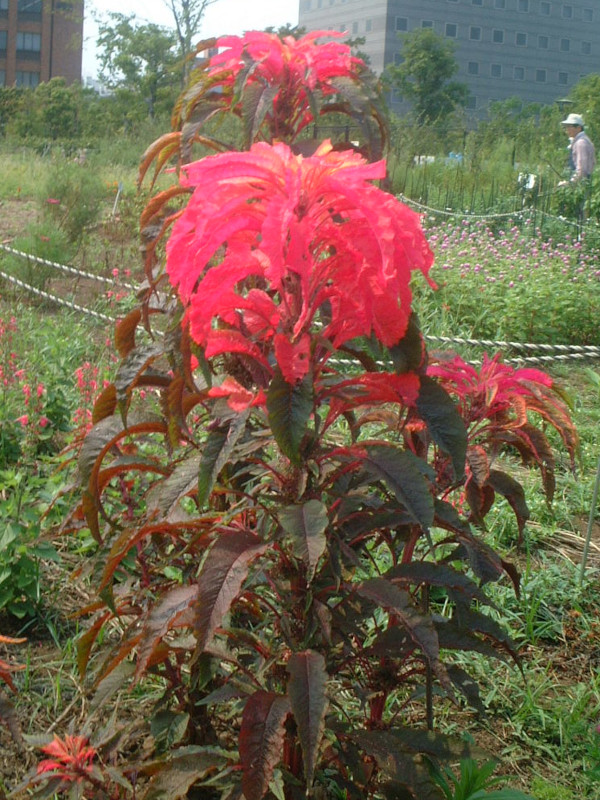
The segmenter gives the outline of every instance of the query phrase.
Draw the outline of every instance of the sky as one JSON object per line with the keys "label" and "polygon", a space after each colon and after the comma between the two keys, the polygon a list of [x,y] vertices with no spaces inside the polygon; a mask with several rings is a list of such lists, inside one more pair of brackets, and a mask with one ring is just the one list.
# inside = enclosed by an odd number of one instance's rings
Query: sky
{"label": "sky", "polygon": [[[249,29],[263,29],[269,26],[278,27],[287,23],[298,24],[298,0],[218,0],[206,9],[198,39],[229,34],[240,34]],[[97,27],[93,17],[111,12],[134,13],[141,23],[150,22],[173,28],[172,16],[162,0],[86,0],[85,7],[83,65],[83,77],[94,76],[98,73],[95,55],[95,43],[97,36]]]}

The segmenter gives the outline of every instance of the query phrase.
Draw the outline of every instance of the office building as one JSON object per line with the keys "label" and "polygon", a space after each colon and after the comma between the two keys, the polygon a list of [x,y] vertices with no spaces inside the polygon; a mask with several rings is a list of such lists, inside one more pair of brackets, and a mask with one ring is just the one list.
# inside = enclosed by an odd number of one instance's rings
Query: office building
{"label": "office building", "polygon": [[69,84],[81,79],[84,0],[0,0],[0,86],[15,86],[33,87],[54,77],[63,77]]}
{"label": "office building", "polygon": [[397,35],[428,27],[453,42],[459,70],[455,78],[468,85],[471,93],[468,108],[471,114],[482,117],[491,102],[518,96],[525,102],[552,103],[568,94],[569,90],[585,75],[600,71],[600,2],[593,0],[299,0],[299,24],[309,30],[330,29],[347,31],[350,37],[365,37],[366,43],[360,48],[369,55],[372,69],[379,74],[388,64],[401,63],[401,41]]}

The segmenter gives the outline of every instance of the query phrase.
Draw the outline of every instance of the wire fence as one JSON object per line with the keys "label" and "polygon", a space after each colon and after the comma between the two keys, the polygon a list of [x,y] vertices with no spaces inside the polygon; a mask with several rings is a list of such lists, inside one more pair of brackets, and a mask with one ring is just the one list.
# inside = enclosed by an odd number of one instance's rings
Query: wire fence
{"label": "wire fence", "polygon": [[[427,342],[448,345],[456,345],[465,347],[482,349],[493,348],[497,350],[516,352],[518,354],[505,359],[505,362],[517,365],[562,363],[567,362],[600,359],[600,346],[590,345],[561,345],[541,343],[518,342],[507,340],[499,340],[438,336],[423,334]],[[104,323],[115,324],[116,318],[47,291],[38,288],[0,269],[0,278],[30,294],[49,302],[95,319]],[[0,243],[0,251],[29,261],[47,266],[65,274],[111,286],[118,285],[133,293],[137,292],[139,287],[122,281],[117,277],[109,278],[63,264],[38,257]],[[412,203],[424,209],[428,207]],[[444,213],[434,208],[435,213]]]}

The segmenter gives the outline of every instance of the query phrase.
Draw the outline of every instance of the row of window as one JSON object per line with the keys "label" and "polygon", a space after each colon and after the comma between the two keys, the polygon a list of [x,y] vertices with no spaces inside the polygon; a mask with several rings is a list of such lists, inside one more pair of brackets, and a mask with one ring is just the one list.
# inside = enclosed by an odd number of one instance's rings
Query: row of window
{"label": "row of window", "polygon": [[[566,3],[554,3],[549,0],[539,0],[539,4],[534,0],[517,0],[517,9],[519,12],[526,13],[538,11],[541,15],[548,16],[552,15],[555,7],[560,9],[560,15],[565,19],[570,19],[574,18],[574,9],[573,5]],[[308,11],[334,5],[336,0],[303,0],[302,7],[303,11]],[[593,8],[582,8],[582,20],[588,22],[593,22]],[[493,8],[500,10],[506,10],[506,0],[493,0]],[[471,0],[471,5],[482,7],[488,3],[483,0]],[[8,0],[0,0],[0,9],[2,1],[8,3]],[[457,2],[460,0],[447,0],[450,2]],[[342,4],[347,0],[341,0]]]}
{"label": "row of window", "polygon": [[[541,15],[548,16],[552,15],[553,11],[553,3],[549,0],[540,0],[539,6],[532,0],[517,0],[517,12],[526,13],[538,11]],[[560,4],[555,2],[556,9],[560,8],[560,15],[566,19],[572,19],[574,16],[574,6],[566,3]],[[593,8],[582,8],[582,19],[585,21],[593,21]],[[506,10],[506,0],[493,0],[493,7],[498,10]],[[471,4],[475,6],[484,6],[484,0],[471,0]],[[447,0],[450,2],[458,2],[458,0]]]}
{"label": "row of window", "polygon": [[[22,32],[18,32],[16,39],[16,48],[17,52],[26,53],[32,53],[39,54],[41,51],[41,35],[37,33]],[[6,51],[7,45],[8,34],[6,30],[0,30],[0,51]]]}
{"label": "row of window", "polygon": [[[18,14],[32,15],[39,16],[42,14],[42,10],[43,0],[18,0],[17,7]],[[0,11],[8,11],[9,4],[9,0],[0,0]]]}
{"label": "row of window", "polygon": [[[541,68],[536,68],[531,76],[537,83],[544,83],[548,81],[548,70]],[[503,64],[489,64],[489,76],[496,78],[501,78],[505,77]],[[522,81],[526,79],[526,67],[515,65],[512,68],[512,79]],[[476,76],[483,74],[480,68],[479,62],[467,62],[467,74]],[[557,73],[556,82],[560,85],[568,86],[569,82],[569,77],[568,72],[560,71]]]}
{"label": "row of window", "polygon": [[[515,32],[514,45],[524,47],[537,45],[538,49],[549,49],[550,41],[548,35],[539,35],[536,37],[525,32]],[[503,44],[508,41],[503,29],[493,29],[491,39],[492,43],[499,44]],[[558,41],[558,49],[562,52],[571,52],[572,48],[572,42],[569,38],[563,37]],[[446,23],[445,28],[445,36],[451,38],[456,38],[458,35],[458,26],[454,23]],[[469,34],[469,38],[474,41],[481,41],[482,37],[482,29],[477,26],[471,26]],[[584,55],[591,55],[592,51],[592,44],[588,41],[580,41],[580,52]],[[424,22],[423,27],[433,27]]]}
{"label": "row of window", "polygon": [[[40,82],[40,73],[31,71],[21,71],[17,70],[15,74],[15,86],[22,87],[35,88]],[[0,70],[0,86],[6,86],[6,74],[5,70]]]}

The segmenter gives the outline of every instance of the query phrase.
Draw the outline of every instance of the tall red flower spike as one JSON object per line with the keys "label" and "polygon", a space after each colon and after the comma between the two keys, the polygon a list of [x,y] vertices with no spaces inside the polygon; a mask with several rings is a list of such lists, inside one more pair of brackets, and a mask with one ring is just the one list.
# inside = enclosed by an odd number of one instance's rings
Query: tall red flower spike
{"label": "tall red flower spike", "polygon": [[[185,166],[183,182],[195,189],[183,214],[175,223],[167,248],[167,271],[188,311],[191,335],[209,357],[236,352],[254,360],[270,373],[276,363],[289,384],[300,380],[314,367],[351,338],[374,335],[387,347],[397,343],[406,332],[412,302],[410,279],[416,269],[427,275],[433,260],[417,214],[370,182],[385,175],[385,162],[370,164],[351,151],[334,152],[328,141],[312,157],[295,156],[287,145],[258,143],[248,152],[220,154]],[[315,356],[315,340],[326,343]]]}
{"label": "tall red flower spike", "polygon": [[[353,57],[349,45],[332,40],[344,35],[334,31],[314,31],[298,39],[291,37],[280,38],[276,35],[260,31],[251,31],[242,36],[225,36],[216,41],[219,52],[210,59],[206,79],[213,91],[220,91],[223,103],[231,109],[240,101],[242,84],[245,96],[261,94],[266,102],[265,117],[274,138],[284,138],[292,132],[296,135],[314,120],[312,94],[316,90],[324,97],[336,95],[339,91],[338,79],[347,79],[358,82],[365,65],[359,58]],[[329,41],[317,45],[317,40],[326,37]]]}

